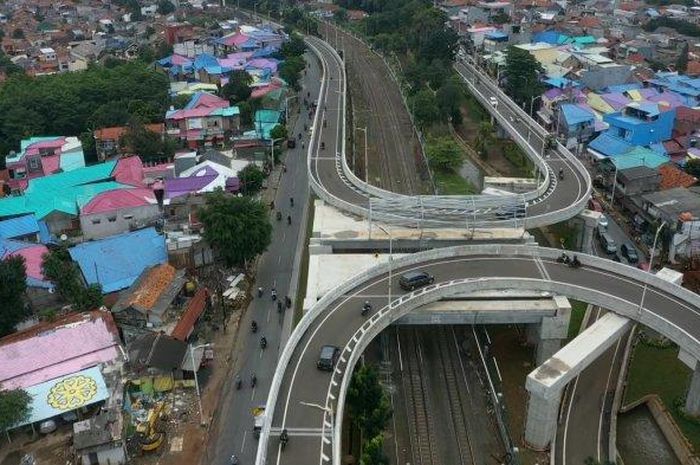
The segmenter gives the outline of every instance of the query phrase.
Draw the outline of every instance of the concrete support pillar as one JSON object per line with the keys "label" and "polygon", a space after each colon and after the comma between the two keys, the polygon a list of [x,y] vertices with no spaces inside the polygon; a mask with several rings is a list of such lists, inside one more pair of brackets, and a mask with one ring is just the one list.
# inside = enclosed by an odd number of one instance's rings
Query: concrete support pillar
{"label": "concrete support pillar", "polygon": [[562,390],[552,393],[554,397],[544,397],[540,392],[531,392],[528,403],[528,413],[525,431],[525,439],[528,445],[534,449],[539,450],[546,450],[553,439],[556,429],[560,403],[562,394]]}
{"label": "concrete support pillar", "polygon": [[557,310],[555,316],[542,318],[541,324],[529,325],[527,329],[528,342],[532,344],[536,344],[536,365],[541,365],[558,351],[561,347],[562,342],[567,338],[571,311],[571,306],[567,298],[562,296],[555,296],[554,300],[557,306]]}
{"label": "concrete support pillar", "polygon": [[582,244],[581,249],[584,253],[593,254],[593,242],[595,230],[602,213],[588,210],[584,210],[579,216],[583,221],[584,226],[583,229]]}
{"label": "concrete support pillar", "polygon": [[685,409],[686,413],[693,416],[700,416],[700,364],[696,363],[695,368],[693,372],[690,385],[688,389],[686,400]]}

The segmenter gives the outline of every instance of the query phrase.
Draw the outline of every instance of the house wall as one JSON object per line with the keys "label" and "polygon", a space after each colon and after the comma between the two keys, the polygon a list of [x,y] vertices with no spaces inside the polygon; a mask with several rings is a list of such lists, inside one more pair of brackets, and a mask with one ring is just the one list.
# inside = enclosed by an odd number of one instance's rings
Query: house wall
{"label": "house wall", "polygon": [[148,222],[157,219],[160,215],[158,205],[147,205],[131,208],[127,208],[104,213],[100,213],[80,216],[80,225],[85,239],[97,239],[129,231],[131,225]]}
{"label": "house wall", "polygon": [[[107,449],[96,452],[98,463],[100,465],[123,465],[127,463],[126,452],[123,443]],[[90,454],[86,453],[87,454],[81,454],[81,464],[90,464]]]}
{"label": "house wall", "polygon": [[[604,121],[610,124],[609,133],[635,145],[645,146],[653,143],[665,141],[671,137],[673,127],[675,118],[675,110],[668,110],[670,111],[661,112],[655,120],[647,121],[641,124],[634,124],[619,118],[622,114],[618,112],[603,116]],[[624,134],[620,131],[624,129]]]}
{"label": "house wall", "polygon": [[55,235],[59,235],[63,232],[75,229],[76,223],[75,225],[74,220],[78,217],[61,212],[53,212],[43,218],[46,223],[50,232]]}

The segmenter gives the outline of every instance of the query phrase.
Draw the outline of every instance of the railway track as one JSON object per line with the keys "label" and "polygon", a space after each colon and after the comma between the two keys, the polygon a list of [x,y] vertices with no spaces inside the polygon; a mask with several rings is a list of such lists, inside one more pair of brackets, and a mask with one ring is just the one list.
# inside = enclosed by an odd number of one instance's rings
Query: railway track
{"label": "railway track", "polygon": [[450,408],[450,421],[460,459],[461,465],[476,465],[473,447],[470,440],[469,427],[467,420],[467,400],[463,398],[463,392],[460,388],[458,374],[462,372],[462,367],[458,359],[459,351],[453,329],[450,327],[440,326],[433,338],[438,345],[440,362],[442,366],[442,375]]}
{"label": "railway track", "polygon": [[[360,76],[362,99],[366,105],[368,136],[373,143],[369,144],[374,147],[375,162],[379,168],[380,187],[399,193],[410,194],[422,194],[421,178],[418,176],[414,153],[415,146],[414,133],[410,120],[397,89],[382,60],[371,52],[363,43],[339,29],[338,38],[344,41],[346,63],[353,73]],[[329,41],[333,42],[335,38],[334,28],[327,25],[323,29]]]}
{"label": "railway track", "polygon": [[404,332],[399,332],[399,336],[406,359],[406,373],[402,378],[409,418],[410,444],[412,451],[413,463],[417,465],[440,465],[437,448],[437,440],[435,433],[434,422],[427,393],[428,392],[421,366],[422,355],[415,328]]}

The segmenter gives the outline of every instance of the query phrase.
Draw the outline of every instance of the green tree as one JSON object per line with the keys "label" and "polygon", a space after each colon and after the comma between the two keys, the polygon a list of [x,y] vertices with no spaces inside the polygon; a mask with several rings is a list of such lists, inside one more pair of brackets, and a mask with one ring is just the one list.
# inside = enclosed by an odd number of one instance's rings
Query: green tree
{"label": "green tree", "polygon": [[450,118],[454,124],[461,125],[462,119],[460,108],[464,98],[460,83],[454,75],[437,90],[435,98],[441,117],[444,119]]}
{"label": "green tree", "polygon": [[482,158],[487,158],[487,150],[492,144],[494,140],[493,131],[493,126],[487,121],[482,121],[479,125],[475,142],[475,150],[479,153]]}
{"label": "green tree", "polygon": [[168,0],[159,0],[157,4],[157,10],[159,14],[164,15],[168,15],[174,12],[176,9],[175,5]]}
{"label": "green tree", "polygon": [[363,432],[364,437],[373,438],[381,433],[392,414],[390,404],[387,396],[379,382],[378,374],[375,368],[367,364],[357,369],[353,375],[347,394],[347,405],[354,425]]}
{"label": "green tree", "polygon": [[72,260],[68,251],[65,247],[58,247],[43,256],[42,269],[43,275],[55,285],[56,291],[64,300],[72,305],[75,311],[86,311],[96,309],[103,305],[102,291],[100,285],[94,284],[87,287],[83,286],[79,271],[76,265]]}
{"label": "green tree", "polygon": [[261,169],[256,165],[251,163],[238,172],[237,176],[241,184],[241,192],[245,195],[253,195],[260,191],[262,188],[265,176]]}
{"label": "green tree", "polygon": [[346,9],[341,7],[334,14],[334,18],[338,23],[343,24],[347,22],[348,18],[347,11]]}
{"label": "green tree", "polygon": [[223,97],[227,99],[233,104],[235,104],[247,100],[250,96],[252,92],[250,85],[253,81],[251,76],[245,70],[234,70],[229,77],[229,82],[222,88],[221,93]]}
{"label": "green tree", "polygon": [[297,56],[288,59],[279,65],[279,75],[289,86],[295,90],[300,90],[299,80],[301,71],[303,71],[305,67],[305,62],[302,57]]}
{"label": "green tree", "polygon": [[543,69],[539,62],[527,51],[511,45],[507,50],[506,57],[506,91],[518,105],[529,104],[532,98],[542,94],[544,87],[539,79]]}
{"label": "green tree", "polygon": [[440,115],[435,96],[429,89],[423,89],[414,94],[412,101],[413,113],[417,123],[421,127],[426,127],[439,120],[439,115]]}
{"label": "green tree", "polygon": [[439,137],[429,140],[426,149],[426,154],[430,164],[435,169],[445,171],[451,171],[460,167],[463,160],[463,155],[462,151],[455,141],[449,137]]}
{"label": "green tree", "polygon": [[366,440],[364,444],[360,461],[360,465],[389,465],[389,460],[384,451],[384,439],[381,433],[368,440]]}
{"label": "green tree", "polygon": [[191,95],[182,94],[174,97],[171,102],[172,106],[176,109],[182,109],[188,104],[192,97]]}
{"label": "green tree", "polygon": [[3,431],[26,420],[29,416],[31,412],[31,396],[25,391],[21,389],[13,390],[0,390],[0,431]]}
{"label": "green tree", "polygon": [[288,135],[288,131],[285,125],[281,124],[277,124],[270,132],[270,136],[273,140],[282,139],[286,139]]}
{"label": "green tree", "polygon": [[129,148],[131,152],[140,156],[142,160],[154,160],[169,159],[175,154],[175,144],[170,138],[165,138],[160,134],[149,130],[141,123],[137,120],[132,120],[129,125],[120,142],[123,147]]}
{"label": "green tree", "polygon": [[205,227],[204,232],[204,237],[213,247],[217,249],[228,266],[240,266],[264,251],[270,243],[271,239],[272,226],[269,221],[268,210],[260,202],[247,197],[238,197],[226,195],[223,191],[219,190],[206,196],[206,204],[199,212],[199,217]]}
{"label": "green tree", "polygon": [[700,179],[700,159],[694,158],[688,160],[685,166],[685,171],[689,174],[699,179]]}
{"label": "green tree", "polygon": [[282,59],[289,59],[295,57],[300,57],[305,53],[306,49],[306,45],[302,37],[298,34],[292,34],[289,41],[284,42],[280,47],[279,54]]}
{"label": "green tree", "polygon": [[13,332],[15,327],[27,314],[23,298],[26,290],[26,272],[25,261],[23,257],[18,255],[8,257],[0,261],[0,302],[2,302],[2,309],[0,312],[0,337],[4,336]]}
{"label": "green tree", "polygon": [[682,46],[676,61],[676,71],[681,74],[684,74],[687,70],[688,63],[689,59],[689,48],[687,40]]}

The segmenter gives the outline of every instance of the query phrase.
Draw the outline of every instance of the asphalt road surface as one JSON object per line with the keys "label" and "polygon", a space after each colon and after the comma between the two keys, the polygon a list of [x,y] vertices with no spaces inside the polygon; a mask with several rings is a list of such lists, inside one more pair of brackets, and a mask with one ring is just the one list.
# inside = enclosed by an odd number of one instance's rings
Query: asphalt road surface
{"label": "asphalt road surface", "polygon": [[[306,151],[298,142],[296,148],[287,150],[285,162],[288,170],[283,174],[275,200],[275,208],[282,212],[283,221],[276,221],[274,212],[270,213],[273,226],[272,241],[267,251],[262,255],[258,266],[256,285],[265,289],[263,298],[254,297],[242,320],[238,336],[241,340],[237,344],[238,357],[235,363],[235,370],[243,379],[243,389],[235,390],[232,382],[230,392],[221,392],[224,397],[220,409],[222,418],[215,436],[209,440],[208,463],[215,465],[229,465],[231,455],[236,453],[242,464],[254,463],[258,443],[253,436],[253,425],[252,408],[265,403],[269,387],[277,362],[281,341],[284,318],[290,319],[293,315],[293,309],[278,313],[276,302],[272,300],[270,291],[274,287],[280,297],[288,296],[294,258],[300,233],[305,234],[305,225],[300,224],[303,206],[308,202],[309,190]],[[307,55],[307,61],[310,65],[303,83],[315,83],[316,89],[321,75],[314,55]],[[303,131],[304,124],[310,125],[303,106],[291,134],[304,133],[304,148],[308,143],[308,134]],[[251,323],[254,319],[260,326],[256,335],[251,332]],[[261,350],[260,339],[264,334],[268,343],[266,350]],[[250,378],[254,372],[257,378],[257,386],[251,389]],[[293,222],[288,226],[286,219],[289,214]],[[294,207],[290,202],[290,197],[294,197]]]}
{"label": "asphalt road surface", "polygon": [[[367,320],[359,314],[362,303],[369,299],[376,312],[386,304],[387,274],[362,282],[358,282],[356,287],[322,310],[295,348],[290,362],[284,369],[280,392],[272,421],[272,431],[267,450],[267,464],[294,464],[325,463],[332,457],[332,444],[327,436],[332,424],[332,417],[314,405],[332,405],[339,395],[340,381],[348,367],[345,353],[341,357],[333,374],[320,371],[315,367],[320,349],[325,344],[354,347],[357,343],[357,331]],[[506,257],[501,253],[497,255],[455,256],[425,262],[417,265],[399,266],[394,270],[394,277],[409,270],[425,271],[435,276],[436,284],[460,278],[526,278],[565,283],[599,293],[614,296],[636,305],[641,298],[643,283],[632,278],[586,265],[579,269],[572,269],[551,259],[515,255]],[[649,285],[644,306],[649,312],[660,315],[673,325],[683,328],[696,338],[700,333],[700,309],[676,296]],[[283,452],[278,441],[279,430],[286,428],[291,436],[289,444]],[[404,293],[393,278],[391,283],[392,295],[399,296]]]}

